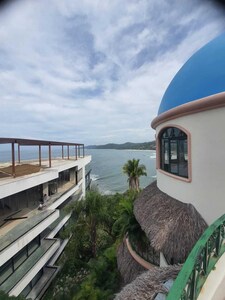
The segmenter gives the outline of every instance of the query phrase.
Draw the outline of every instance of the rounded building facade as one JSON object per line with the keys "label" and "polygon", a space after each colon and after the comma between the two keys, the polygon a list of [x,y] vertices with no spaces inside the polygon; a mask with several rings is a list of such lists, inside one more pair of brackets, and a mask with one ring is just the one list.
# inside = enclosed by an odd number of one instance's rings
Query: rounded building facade
{"label": "rounded building facade", "polygon": [[176,75],[170,84],[165,93],[159,108],[158,116],[152,122],[152,127],[156,130],[157,152],[157,182],[158,188],[172,197],[183,202],[193,204],[209,225],[225,212],[225,161],[224,157],[225,149],[225,34],[222,34],[195,53],[184,65]]}

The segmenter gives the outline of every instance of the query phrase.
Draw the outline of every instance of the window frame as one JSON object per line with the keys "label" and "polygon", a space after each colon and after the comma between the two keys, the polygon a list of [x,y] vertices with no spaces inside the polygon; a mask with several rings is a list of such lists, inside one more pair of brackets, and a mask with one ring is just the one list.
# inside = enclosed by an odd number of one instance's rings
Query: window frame
{"label": "window frame", "polygon": [[[157,158],[156,167],[159,172],[182,181],[189,182],[193,181],[192,180],[191,171],[191,137],[190,132],[189,132],[184,128],[178,125],[172,124],[168,124],[160,129],[157,135],[156,142],[157,148],[156,150],[157,154]],[[185,176],[179,175],[179,166],[180,166],[179,162],[175,162],[173,163],[177,164],[178,171],[177,173],[173,172],[171,172],[171,155],[170,146],[171,148],[170,142],[172,141],[176,141],[177,146],[177,150],[176,152],[177,156],[177,160],[179,160],[179,147],[181,143],[178,141],[182,141],[186,140],[187,158],[187,176]],[[181,137],[173,137],[166,139],[165,137],[164,141],[164,145],[162,141],[162,136],[165,132],[165,131],[169,129],[177,129],[185,134],[187,136]],[[165,144],[167,144],[168,150],[168,157],[169,163],[168,162],[168,167],[167,171],[166,168],[162,166],[163,162],[162,161],[162,155],[165,155],[165,152],[162,150],[165,149]]]}

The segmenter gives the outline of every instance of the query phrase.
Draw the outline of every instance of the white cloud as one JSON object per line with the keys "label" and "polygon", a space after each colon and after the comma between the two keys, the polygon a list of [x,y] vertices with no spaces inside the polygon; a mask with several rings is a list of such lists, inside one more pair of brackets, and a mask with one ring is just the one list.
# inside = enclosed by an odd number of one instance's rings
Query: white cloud
{"label": "white cloud", "polygon": [[223,30],[225,24],[222,14],[209,4],[192,0],[181,1],[175,0],[169,6],[168,1],[126,0],[121,6],[121,1],[98,1],[86,0],[82,1],[58,0],[50,1],[20,0],[1,13],[0,26],[0,70],[1,130],[3,136],[14,136],[58,140],[68,140],[92,144],[112,142],[139,141],[146,141],[154,138],[154,132],[150,127],[150,122],[156,115],[160,101],[170,81],[185,61],[199,48]]}

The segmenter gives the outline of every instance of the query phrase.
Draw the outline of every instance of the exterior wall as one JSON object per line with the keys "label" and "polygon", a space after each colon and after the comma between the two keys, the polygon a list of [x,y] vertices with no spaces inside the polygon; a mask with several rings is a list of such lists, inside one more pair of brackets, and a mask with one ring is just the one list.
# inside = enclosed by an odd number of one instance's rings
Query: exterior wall
{"label": "exterior wall", "polygon": [[[48,195],[49,183],[51,181],[58,178],[60,172],[70,169],[70,181],[74,182],[74,186],[64,193],[50,205],[46,208],[53,211],[51,215],[36,226],[14,241],[0,253],[0,266],[2,265],[15,255],[36,236],[40,234],[59,217],[59,210],[54,210],[65,202],[75,193],[82,190],[82,196],[85,196],[85,165],[91,161],[91,156],[81,158],[75,160],[63,161],[55,167],[50,168],[38,173],[28,175],[15,178],[4,179],[0,181],[0,199],[16,194],[22,191],[27,192],[25,191],[31,188],[42,184],[43,189],[43,193]],[[9,295],[19,295],[22,291],[42,268],[52,259],[56,260],[69,240],[65,240],[60,247],[60,241],[56,239],[56,243],[45,253],[34,267],[30,270],[27,273],[9,293]],[[52,238],[69,219],[70,215],[67,215],[53,230],[49,235],[48,238]],[[76,185],[76,171],[80,169],[80,182]],[[58,248],[61,250],[57,252]]]}
{"label": "exterior wall", "polygon": [[79,160],[63,161],[59,166],[50,168],[45,170],[41,172],[35,173],[31,175],[22,176],[17,178],[1,179],[0,184],[0,199],[17,193],[28,189],[33,187],[47,182],[58,178],[58,173],[65,170],[76,167],[77,165],[78,169],[82,168],[91,161],[91,156],[86,156],[86,157],[78,159]]}
{"label": "exterior wall", "polygon": [[0,182],[0,199],[17,193],[28,189],[33,187],[44,183],[57,178],[58,174],[57,170],[50,169],[46,169],[48,170],[41,172],[32,174],[32,176],[28,175],[12,179],[2,179]]}
{"label": "exterior wall", "polygon": [[211,271],[206,280],[197,299],[198,300],[209,300],[207,299],[216,300],[223,300],[224,298],[225,275],[224,269],[225,261],[225,254],[223,254],[216,264],[214,270]]}
{"label": "exterior wall", "polygon": [[76,175],[75,171],[76,172],[75,168],[71,168],[73,169],[70,169],[70,181],[74,183],[75,183],[75,173]]}
{"label": "exterior wall", "polygon": [[173,125],[173,126],[177,125],[182,127],[189,131],[191,135],[191,163],[191,171],[192,177],[190,182],[186,182],[173,177],[160,171],[160,169],[157,170],[157,183],[159,188],[164,192],[177,199],[186,203],[192,203],[209,225],[210,224],[225,212],[225,161],[224,157],[225,141],[224,129],[225,127],[225,108],[221,106],[221,108],[209,110],[177,118],[163,123],[156,127],[156,133],[157,135],[163,127]]}
{"label": "exterior wall", "polygon": [[[75,183],[70,189],[67,184],[68,189],[67,191],[59,193],[59,198],[56,197],[52,204],[49,203],[45,209],[51,212],[48,217],[20,236],[14,240],[7,246],[0,251],[0,266],[1,266],[14,256],[25,246],[33,240],[36,236],[41,234],[55,221],[59,218],[59,212],[56,208],[65,203],[75,193],[81,190],[84,197],[85,195],[85,167],[91,160],[91,156],[87,156],[82,158],[66,160],[57,160],[52,162],[52,167],[39,172],[15,178],[4,178],[0,180],[0,198],[9,201],[15,196],[16,201],[19,202],[21,197],[24,202],[32,199],[32,204],[36,195],[39,200],[39,190],[34,188],[42,185],[43,190],[43,194],[49,195],[49,183],[54,181],[54,182],[58,183],[59,173],[64,171],[69,170],[70,184]],[[38,261],[31,269],[27,270],[27,272],[10,291],[8,295],[19,295],[29,284],[39,271],[48,263],[54,263],[62,252],[68,241],[68,239],[62,242],[55,238],[55,243],[43,254],[41,258],[37,257]],[[70,213],[62,219],[51,232],[47,238],[53,238],[56,233],[63,227],[70,217]],[[80,183],[76,182],[76,171],[80,169]],[[20,269],[16,270],[5,280],[11,280],[13,276],[17,276],[16,272]],[[37,209],[37,205],[33,207],[29,207],[32,211]],[[42,276],[38,282],[40,285],[43,280]],[[39,250],[35,250],[33,255],[37,255]],[[19,267],[19,268],[23,267],[24,262]],[[24,193],[28,198],[23,197]],[[32,216],[30,216],[31,221],[32,223]],[[33,195],[29,194],[33,191]]]}
{"label": "exterior wall", "polygon": [[82,192],[84,198],[86,194],[86,186],[85,182],[86,184],[85,179],[85,167],[83,167],[82,172],[82,181],[83,179],[82,186]]}
{"label": "exterior wall", "polygon": [[77,185],[71,189],[66,193],[64,194],[58,199],[54,202],[53,203],[53,204],[49,206],[50,207],[48,208],[53,210],[57,208],[58,207],[71,196],[79,189],[79,185]]}
{"label": "exterior wall", "polygon": [[0,256],[0,266],[1,266],[17,253],[25,246],[29,243],[37,236],[55,221],[59,216],[59,210],[55,210],[51,215],[41,222],[39,224],[16,240],[7,247],[1,251]]}
{"label": "exterior wall", "polygon": [[68,221],[70,218],[72,213],[70,213],[64,217],[61,221],[50,233],[51,234],[48,234],[47,238],[54,238],[55,236],[60,230]]}
{"label": "exterior wall", "polygon": [[48,261],[54,254],[56,252],[60,245],[60,241],[58,240],[56,240],[55,244],[53,244],[51,248],[44,254],[35,266],[29,270],[23,278],[23,279],[19,281],[13,289],[9,292],[9,296],[18,296],[28,284],[31,280],[45,265]]}
{"label": "exterior wall", "polygon": [[49,188],[48,183],[49,182],[43,184],[43,195],[45,195],[46,193],[47,197],[47,198],[43,200],[47,201],[45,200],[47,200],[49,193]]}

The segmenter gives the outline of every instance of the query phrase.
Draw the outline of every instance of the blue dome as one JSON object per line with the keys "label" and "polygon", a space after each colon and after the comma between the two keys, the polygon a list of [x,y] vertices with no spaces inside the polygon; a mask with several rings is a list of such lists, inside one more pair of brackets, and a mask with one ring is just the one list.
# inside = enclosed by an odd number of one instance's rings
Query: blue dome
{"label": "blue dome", "polygon": [[195,53],[183,66],[174,77],[167,89],[163,97],[159,108],[158,115],[168,110],[186,103],[205,97],[225,91],[225,32],[223,34],[211,41]]}

